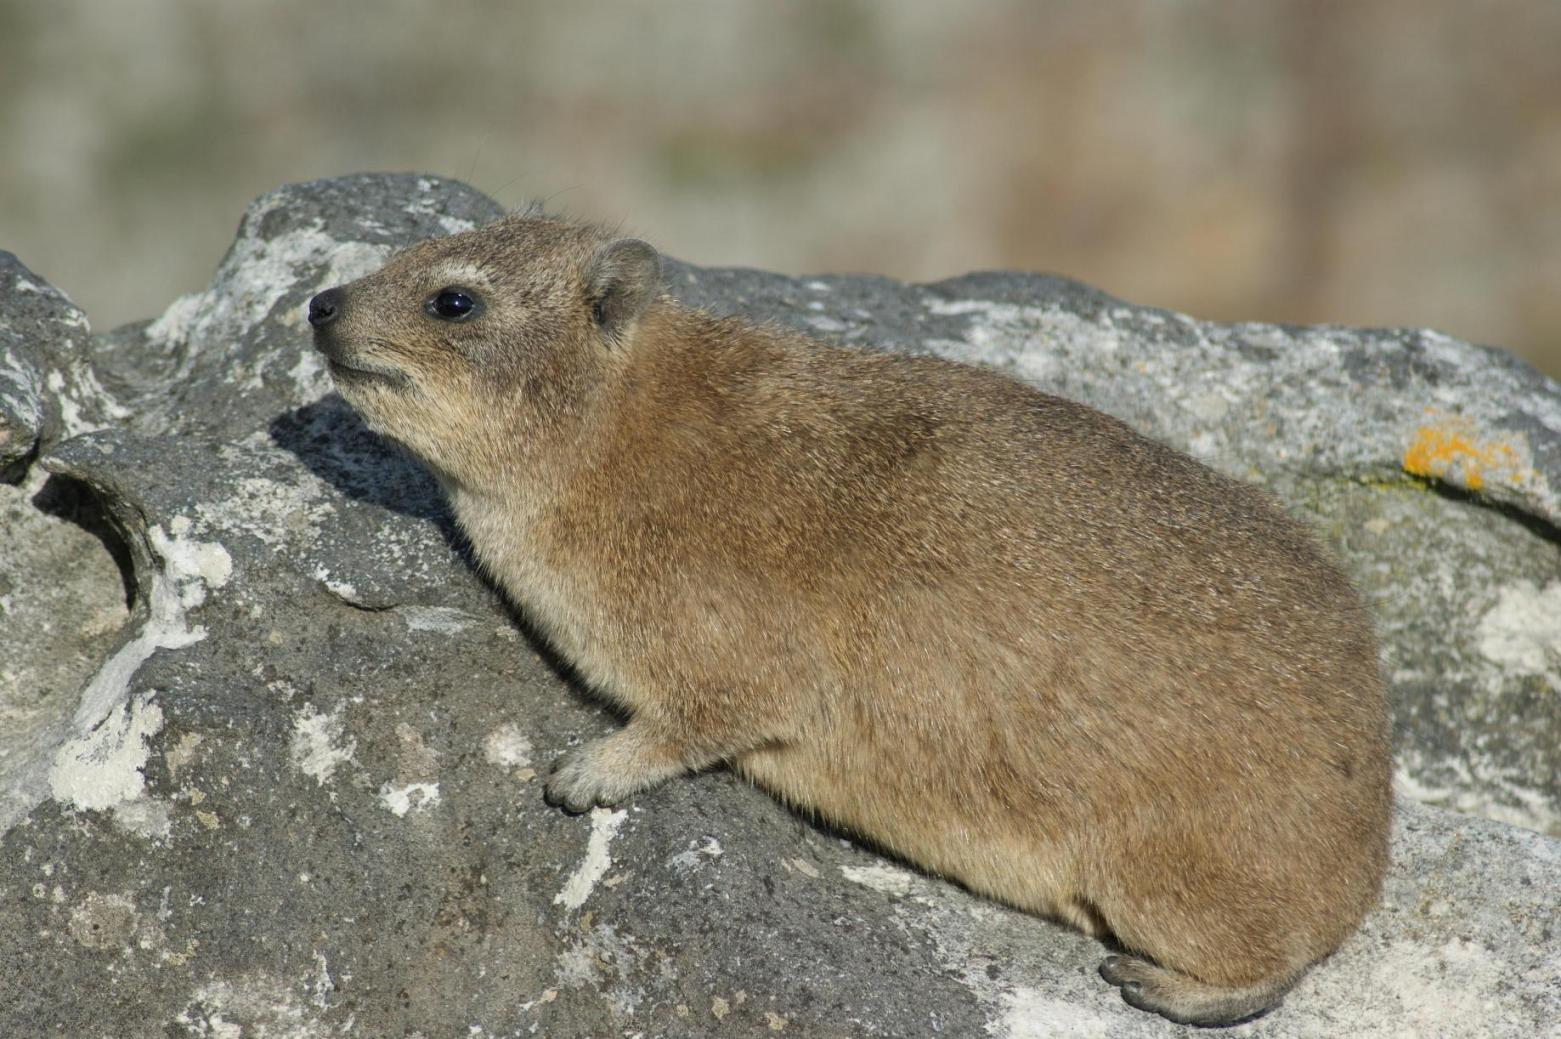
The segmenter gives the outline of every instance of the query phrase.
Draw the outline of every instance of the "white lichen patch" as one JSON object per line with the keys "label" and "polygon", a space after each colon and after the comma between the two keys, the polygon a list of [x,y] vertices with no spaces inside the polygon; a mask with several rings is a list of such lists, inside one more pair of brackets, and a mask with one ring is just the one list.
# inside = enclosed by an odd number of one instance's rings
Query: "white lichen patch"
{"label": "white lichen patch", "polygon": [[332,571],[323,564],[317,564],[311,575],[322,584],[329,592],[347,602],[352,603],[357,601],[358,593],[356,586],[349,582],[338,580],[332,577]]}
{"label": "white lichen patch", "polygon": [[931,313],[943,316],[972,316],[976,319],[965,329],[963,339],[956,341],[940,340],[933,344],[940,352],[966,362],[1003,366],[1023,380],[1043,384],[1050,382],[1055,374],[1056,359],[1040,345],[1050,324],[1064,317],[1056,309],[979,300],[952,301],[933,299],[928,301],[927,308]]}
{"label": "white lichen patch", "polygon": [[844,866],[840,867],[842,873],[847,879],[880,892],[900,897],[909,896],[915,889],[922,879],[906,870],[884,864],[876,864],[868,866]]}
{"label": "white lichen patch", "polygon": [[172,826],[172,812],[168,802],[149,796],[119,803],[113,807],[113,820],[123,830],[150,839],[165,839],[170,835]]}
{"label": "white lichen patch", "polygon": [[1196,419],[1205,422],[1218,422],[1228,414],[1230,407],[1228,392],[1214,390],[1196,396],[1187,402],[1187,408]]}
{"label": "white lichen patch", "polygon": [[[206,524],[215,529],[246,534],[273,548],[292,542],[313,540],[318,530],[336,511],[324,482],[312,473],[293,467],[286,479],[276,480],[254,476],[241,478],[232,484],[230,494],[220,502],[197,504],[195,513]],[[252,438],[242,446],[230,445],[223,448],[223,461],[235,468],[253,466],[256,454],[275,454],[275,448],[255,443]]]}
{"label": "white lichen patch", "polygon": [[[1037,990],[1021,986],[1001,996],[1002,1006],[1000,1015],[986,1026],[987,1033],[1001,1039],[1102,1039],[1126,1036],[1120,1016],[1101,1014],[1087,1004],[1048,996]],[[1143,1034],[1151,1034],[1147,1026]],[[1164,1030],[1157,1023],[1154,1028]],[[1152,1020],[1145,1015],[1146,1023]]]}
{"label": "white lichen patch", "polygon": [[458,634],[468,628],[473,622],[473,617],[457,608],[432,606],[407,606],[399,611],[410,632],[431,632],[449,635]]}
{"label": "white lichen patch", "polygon": [[[391,245],[353,241],[335,242],[330,254],[330,262],[326,273],[317,285],[319,291],[359,279],[373,272],[383,265],[394,250]],[[296,316],[301,323],[305,317],[305,311],[301,307]]]}
{"label": "white lichen patch", "polygon": [[986,315],[992,313],[994,308],[1007,307],[1009,311],[1014,311],[1013,306],[978,300],[933,300],[928,303],[928,310],[935,314],[946,316],[956,316],[972,314]]}
{"label": "white lichen patch", "polygon": [[[339,241],[325,232],[323,221],[267,239],[245,234],[237,239],[208,290],[180,297],[146,328],[151,344],[165,349],[180,346],[200,348],[237,340],[267,317],[280,295],[296,283],[300,271],[325,268],[315,291],[357,278],[379,267],[392,251],[389,245]],[[266,210],[264,204],[246,219],[246,227],[259,227]],[[292,320],[301,324],[304,319],[301,307]],[[278,198],[267,203],[273,207],[282,201]]]}
{"label": "white lichen patch", "polygon": [[599,807],[591,811],[592,831],[589,838],[586,854],[563,888],[554,898],[554,903],[572,911],[581,907],[611,865],[609,845],[627,817],[627,810],[615,811]]}
{"label": "white lichen patch", "polygon": [[616,975],[620,977],[630,972],[642,957],[629,937],[619,935],[613,926],[599,923],[586,931],[583,939],[572,943],[557,956],[555,974],[559,986],[564,988],[599,987]]}
{"label": "white lichen patch", "polygon": [[[122,808],[143,795],[143,769],[149,752],[145,741],[161,730],[163,715],[149,693],[130,698],[130,684],[137,670],[159,649],[182,649],[206,637],[205,628],[188,624],[186,611],[204,604],[209,589],[223,587],[232,575],[231,559],[220,544],[189,539],[190,520],[181,516],[171,521],[167,533],[159,526],[151,527],[147,540],[162,566],[151,578],[148,616],[140,631],[101,666],[84,691],[71,724],[75,735],[56,751],[48,776],[52,797],[80,809]],[[166,812],[142,808],[115,812],[122,824],[137,832],[159,837],[167,833]]]}
{"label": "white lichen patch", "polygon": [[79,404],[66,395],[64,373],[55,368],[49,372],[45,380],[46,388],[56,396],[60,410],[60,417],[63,435],[67,438],[91,431],[81,417]]}
{"label": "white lichen patch", "polygon": [[[280,297],[302,288],[310,295],[328,287],[353,280],[380,267],[393,249],[386,244],[338,240],[326,232],[322,220],[266,239],[254,232],[263,225],[265,215],[286,201],[280,195],[262,201],[246,217],[243,234],[237,240],[206,290],[178,298],[145,331],[152,348],[185,359],[175,378],[185,378],[202,356],[242,339],[271,315]],[[229,381],[251,389],[261,386],[267,373],[285,371],[294,386],[294,399],[301,404],[311,403],[330,390],[330,382],[310,349],[299,339],[298,346],[275,350],[245,366],[228,366]],[[302,330],[306,316],[303,304],[275,315],[282,324]],[[315,278],[312,286],[299,284],[306,274]]]}
{"label": "white lichen patch", "polygon": [[379,795],[380,804],[398,817],[404,817],[411,811],[425,812],[437,806],[441,801],[437,756],[425,743],[420,732],[415,727],[403,722],[395,726],[398,740],[396,778],[381,785]]}
{"label": "white lichen patch", "polygon": [[[125,418],[130,414],[129,410],[117,402],[100,383],[91,367],[79,359],[74,359],[63,369],[56,368],[50,371],[45,380],[45,386],[54,397],[58,410],[63,437],[72,437],[105,428],[114,421]],[[63,345],[67,351],[73,346],[68,339]]]}
{"label": "white lichen patch", "polygon": [[39,375],[32,366],[22,362],[9,348],[0,358],[0,404],[20,421],[35,430],[43,423],[43,403],[35,390]]}
{"label": "white lichen patch", "polygon": [[669,868],[681,875],[686,875],[697,871],[708,862],[723,855],[725,851],[717,838],[708,836],[701,841],[692,841],[686,850],[670,857],[667,862]]}
{"label": "white lichen patch", "polygon": [[[1488,1030],[1506,968],[1503,959],[1477,943],[1453,937],[1440,947],[1410,940],[1397,940],[1374,952],[1370,961],[1347,973],[1319,967],[1310,979],[1320,993],[1317,1005],[1350,1006],[1348,1034],[1359,1039],[1394,1039],[1425,1036],[1472,1036],[1491,1034]],[[1340,1034],[1312,1026],[1323,1022],[1298,1020],[1298,1036]]]}
{"label": "white lichen patch", "polygon": [[1561,836],[1561,813],[1556,810],[1547,794],[1512,779],[1496,767],[1472,768],[1469,759],[1438,759],[1433,766],[1446,778],[1442,784],[1433,784],[1422,778],[1428,765],[1423,754],[1408,749],[1401,753],[1394,777],[1395,793],[1402,798],[1495,820],[1510,825]]}
{"label": "white lichen patch", "polygon": [[308,1005],[307,998],[285,982],[268,974],[256,972],[233,979],[214,979],[196,988],[183,1010],[172,1021],[181,1028],[180,1034],[201,1039],[325,1039],[350,1032],[350,1026],[340,1031],[318,1019],[317,1009]]}
{"label": "white lichen patch", "polygon": [[[236,472],[253,473],[256,469],[269,475],[252,475],[232,481],[228,496],[217,502],[196,505],[196,515],[205,530],[253,538],[272,549],[280,550],[298,572],[315,578],[331,593],[352,604],[378,606],[355,565],[327,547],[334,539],[332,518],[338,514],[342,496],[327,481],[300,464],[294,456],[277,448],[263,430],[219,449],[223,464]],[[378,533],[373,552],[377,562],[412,580],[424,580],[442,567],[447,550],[439,536],[428,528],[387,525]],[[447,626],[454,619],[449,613],[418,618]],[[355,478],[375,479],[372,469],[356,471]]]}
{"label": "white lichen patch", "polygon": [[813,879],[820,879],[822,875],[819,869],[806,859],[797,857],[782,860],[781,865],[789,872],[798,872]]}
{"label": "white lichen patch", "polygon": [[208,307],[212,294],[209,290],[205,292],[190,293],[177,298],[155,319],[146,328],[146,335],[150,343],[164,347],[187,342],[193,335],[203,311]]}
{"label": "white lichen patch", "polygon": [[287,372],[297,389],[296,397],[303,401],[313,401],[322,397],[333,389],[334,383],[320,354],[312,350],[301,350],[295,365]]}
{"label": "white lichen patch", "polygon": [[[149,530],[149,540],[153,549],[162,558],[164,573],[174,585],[181,609],[192,609],[205,603],[208,589],[220,588],[228,582],[232,573],[232,558],[220,543],[200,541],[188,537],[192,522],[186,517],[177,515],[170,521],[168,532],[155,525]],[[204,637],[205,631],[202,627],[197,638]]]}
{"label": "white lichen patch", "polygon": [[483,746],[485,760],[496,767],[509,770],[522,769],[530,767],[533,748],[528,736],[512,723],[507,723],[492,732],[485,738]]}
{"label": "white lichen patch", "polygon": [[1545,676],[1554,689],[1561,691],[1561,581],[1554,581],[1542,588],[1530,580],[1519,580],[1502,588],[1496,602],[1482,617],[1476,629],[1476,641],[1482,655],[1511,674],[1527,676]]}
{"label": "white lichen patch", "polygon": [[433,193],[439,189],[439,185],[431,181],[424,179],[419,181],[419,190],[425,193],[427,197],[414,200],[404,206],[402,211],[413,216],[433,216],[447,234],[456,234],[475,229],[477,225],[473,222],[464,218],[454,217],[441,211],[438,196]]}
{"label": "white lichen patch", "polygon": [[[145,794],[144,768],[150,753],[149,740],[162,730],[164,714],[148,693],[115,705],[98,725],[57,749],[48,773],[51,796],[80,810],[107,810],[125,807]],[[160,824],[154,814],[130,812],[125,819],[131,829],[151,828],[157,836],[167,835],[167,818],[162,816]]]}
{"label": "white lichen patch", "polygon": [[404,817],[411,811],[427,811],[439,804],[441,799],[438,782],[415,782],[403,784],[396,784],[387,782],[380,787],[377,797],[383,807],[398,817]]}
{"label": "white lichen patch", "polygon": [[344,739],[343,705],[328,713],[319,713],[312,704],[306,704],[294,718],[293,733],[290,744],[290,756],[294,766],[323,786],[330,780],[336,768],[352,762],[357,745],[355,740]]}
{"label": "white lichen patch", "polygon": [[320,1009],[328,1009],[331,1003],[331,997],[338,988],[330,974],[329,964],[326,957],[316,950],[312,955],[316,968],[313,980],[304,985],[310,992],[309,1002]]}

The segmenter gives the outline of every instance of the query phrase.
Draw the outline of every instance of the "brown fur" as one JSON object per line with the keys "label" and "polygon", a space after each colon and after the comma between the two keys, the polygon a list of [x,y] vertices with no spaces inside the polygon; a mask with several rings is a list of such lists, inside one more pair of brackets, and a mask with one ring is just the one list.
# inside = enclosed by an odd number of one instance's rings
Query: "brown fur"
{"label": "brown fur", "polygon": [[[1375,902],[1386,863],[1390,796],[1387,716],[1369,620],[1340,569],[1272,501],[1100,413],[967,365],[830,347],[793,333],[692,311],[658,295],[655,253],[587,226],[515,216],[485,229],[417,245],[335,296],[341,314],[316,331],[344,396],[376,428],[418,453],[440,478],[482,564],[592,686],[633,716],[627,728],[564,756],[549,783],[549,798],[575,810],[613,802],[679,773],[723,761],[777,795],[982,894],[1104,934],[1150,960],[1113,956],[1101,969],[1130,1002],[1181,1020],[1220,1024],[1268,1009],[1308,966],[1338,946]],[[423,303],[446,286],[465,287],[485,309],[457,324],[428,315]]]}

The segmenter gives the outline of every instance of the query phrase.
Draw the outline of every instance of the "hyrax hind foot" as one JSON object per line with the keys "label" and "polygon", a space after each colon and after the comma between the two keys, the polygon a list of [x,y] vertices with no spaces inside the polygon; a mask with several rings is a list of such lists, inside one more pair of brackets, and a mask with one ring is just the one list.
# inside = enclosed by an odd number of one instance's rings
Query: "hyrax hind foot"
{"label": "hyrax hind foot", "polygon": [[545,797],[548,803],[575,813],[583,813],[598,805],[611,806],[686,770],[677,756],[651,738],[635,723],[612,735],[592,741],[559,757],[545,786]]}
{"label": "hyrax hind foot", "polygon": [[1126,1002],[1136,1008],[1159,1014],[1174,1022],[1203,1026],[1220,1026],[1237,1024],[1263,1014],[1275,1006],[1296,980],[1292,975],[1245,987],[1225,987],[1206,984],[1184,974],[1161,967],[1134,956],[1112,955],[1100,964],[1100,974],[1108,982],[1119,987]]}

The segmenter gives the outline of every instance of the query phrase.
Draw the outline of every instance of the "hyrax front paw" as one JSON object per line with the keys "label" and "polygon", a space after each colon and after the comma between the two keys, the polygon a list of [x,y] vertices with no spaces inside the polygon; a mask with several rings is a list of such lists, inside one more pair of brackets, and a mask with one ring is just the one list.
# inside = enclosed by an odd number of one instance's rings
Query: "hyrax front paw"
{"label": "hyrax front paw", "polygon": [[557,760],[545,787],[547,802],[575,813],[585,812],[595,805],[612,806],[685,770],[678,756],[653,738],[640,723],[633,723],[625,729],[566,753]]}
{"label": "hyrax front paw", "polygon": [[615,789],[610,776],[604,774],[594,752],[601,741],[596,741],[566,753],[556,760],[545,786],[545,798],[548,803],[575,814],[584,813],[597,805],[610,806],[626,798],[630,791]]}

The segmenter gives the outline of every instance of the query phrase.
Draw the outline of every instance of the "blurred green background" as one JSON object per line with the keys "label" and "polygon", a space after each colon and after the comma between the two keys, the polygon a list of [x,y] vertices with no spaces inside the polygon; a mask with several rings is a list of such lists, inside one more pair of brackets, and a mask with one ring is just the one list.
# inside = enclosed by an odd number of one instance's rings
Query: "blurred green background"
{"label": "blurred green background", "polygon": [[1064,272],[1133,301],[1172,307],[1203,318],[1424,325],[1511,349],[1561,375],[1561,3],[1547,0],[1321,0],[1052,3],[847,0],[490,3],[0,0],[0,244],[74,296],[100,328],[152,314],[205,282],[250,198],[283,182],[369,169],[428,171],[468,180],[511,206],[542,196],[555,208],[626,226],[686,260],[800,272],[864,271],[925,280],[991,267]]}

